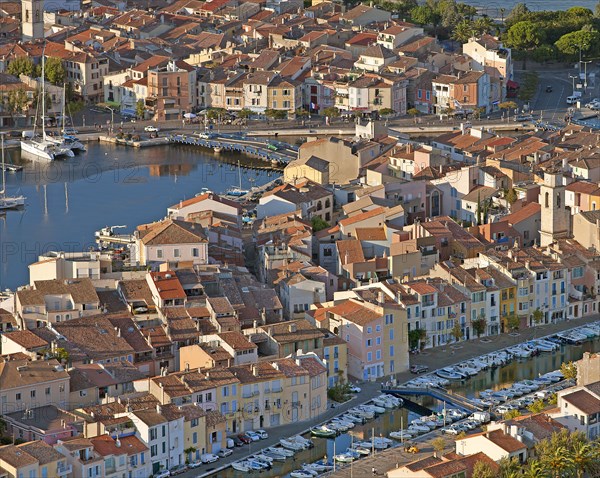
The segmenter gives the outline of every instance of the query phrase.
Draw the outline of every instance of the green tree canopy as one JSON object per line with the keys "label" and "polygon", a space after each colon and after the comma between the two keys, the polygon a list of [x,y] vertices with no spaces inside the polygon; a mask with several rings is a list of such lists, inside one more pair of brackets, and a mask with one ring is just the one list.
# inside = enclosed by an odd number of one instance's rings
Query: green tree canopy
{"label": "green tree canopy", "polygon": [[18,88],[18,89],[10,91],[7,96],[7,103],[8,111],[12,114],[19,113],[26,109],[29,103],[29,100],[27,95],[23,88]]}
{"label": "green tree canopy", "polygon": [[472,478],[497,478],[496,471],[486,462],[480,461],[475,464],[473,469]]}
{"label": "green tree canopy", "polygon": [[137,101],[136,106],[136,115],[139,119],[143,119],[145,115],[145,106],[144,101],[140,99],[140,100]]}
{"label": "green tree canopy", "polygon": [[238,112],[238,117],[241,118],[245,119],[249,118],[252,114],[252,111],[246,108],[243,109]]}
{"label": "green tree canopy", "polygon": [[581,49],[582,53],[587,53],[591,49],[597,46],[600,40],[600,34],[596,31],[579,30],[561,36],[555,43],[556,48],[562,53],[568,55],[577,55]]}
{"label": "green tree canopy", "polygon": [[544,38],[544,34],[543,30],[540,30],[539,26],[530,21],[521,21],[511,26],[507,33],[506,40],[507,46],[521,50],[530,50],[540,45]]}
{"label": "green tree canopy", "polygon": [[33,78],[35,69],[33,62],[30,58],[26,57],[19,57],[12,60],[8,65],[6,72],[17,77],[22,74]]}
{"label": "green tree canopy", "polygon": [[485,316],[480,316],[480,317],[476,319],[471,322],[473,329],[478,338],[484,333],[487,325],[487,322]]}
{"label": "green tree canopy", "polygon": [[317,232],[326,228],[329,227],[329,224],[319,216],[312,216],[311,221],[313,232]]}
{"label": "green tree canopy", "polygon": [[410,14],[413,21],[418,24],[423,26],[426,25],[433,25],[440,21],[435,11],[430,6],[425,4],[417,6],[411,10]]}
{"label": "green tree canopy", "polygon": [[560,369],[565,379],[570,380],[568,379],[573,380],[577,379],[577,364],[571,361],[567,363],[563,362]]}
{"label": "green tree canopy", "polygon": [[331,118],[335,118],[340,116],[340,113],[337,107],[328,107],[323,110],[323,114]]}
{"label": "green tree canopy", "polygon": [[60,58],[50,57],[45,62],[45,77],[51,84],[63,86],[61,85],[65,82],[66,72]]}
{"label": "green tree canopy", "polygon": [[453,39],[461,43],[467,43],[469,39],[473,36],[474,32],[474,25],[470,20],[464,19],[459,22],[454,28],[452,35],[452,39]]}
{"label": "green tree canopy", "polygon": [[525,3],[517,3],[513,8],[507,17],[505,22],[507,26],[509,26],[525,20],[529,18],[530,11]]}

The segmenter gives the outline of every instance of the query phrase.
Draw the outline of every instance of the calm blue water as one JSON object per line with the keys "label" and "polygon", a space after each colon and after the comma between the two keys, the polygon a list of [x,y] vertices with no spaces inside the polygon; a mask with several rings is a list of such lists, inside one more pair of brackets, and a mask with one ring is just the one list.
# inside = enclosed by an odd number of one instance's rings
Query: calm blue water
{"label": "calm blue water", "polygon": [[[7,175],[7,186],[9,193],[21,192],[27,199],[24,211],[9,211],[0,218],[0,289],[16,287],[28,283],[28,264],[37,260],[39,255],[50,250],[85,250],[95,246],[93,232],[107,225],[128,225],[123,231],[132,231],[138,224],[162,219],[166,214],[166,208],[183,199],[191,198],[204,187],[219,193],[238,183],[238,169],[216,160],[213,154],[199,149],[178,146],[131,149],[120,146],[88,143],[88,152],[70,159],[46,164],[21,160],[19,151],[9,150],[12,161],[25,165],[23,172]],[[275,178],[275,173],[242,170],[242,186],[246,188],[263,184]],[[222,157],[236,160],[247,161],[243,156],[231,156],[225,152]]]}
{"label": "calm blue water", "polygon": [[[575,6],[579,6],[590,9],[593,12],[595,8],[596,2],[591,0],[573,1],[562,2],[557,0],[533,0],[522,2],[515,0],[506,1],[496,0],[487,1],[479,0],[461,0],[465,3],[477,7],[478,11],[493,18],[506,18],[516,3],[525,3],[530,11],[549,10],[566,10]],[[502,15],[501,9],[505,9]]]}

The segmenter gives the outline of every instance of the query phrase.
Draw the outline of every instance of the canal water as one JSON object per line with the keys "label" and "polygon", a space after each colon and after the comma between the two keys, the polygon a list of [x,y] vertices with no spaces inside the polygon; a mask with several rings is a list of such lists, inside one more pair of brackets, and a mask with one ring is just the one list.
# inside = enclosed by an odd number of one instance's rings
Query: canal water
{"label": "canal water", "polygon": [[[251,164],[246,156],[226,152],[216,155],[209,151],[194,147],[166,146],[135,149],[115,145],[88,143],[88,152],[66,160],[44,163],[22,160],[18,150],[7,150],[7,159],[24,166],[23,171],[6,175],[8,194],[19,192],[26,197],[26,207],[21,211],[8,211],[0,217],[0,290],[7,288],[13,289],[28,282],[28,264],[37,261],[39,255],[50,250],[72,251],[85,250],[95,246],[94,231],[109,225],[127,225],[119,233],[132,232],[136,225],[162,219],[166,214],[167,207],[194,196],[204,187],[219,193],[239,184],[238,167],[223,162],[218,158],[235,163],[240,160],[242,166]],[[242,169],[242,187],[246,189],[264,184],[278,177],[280,173]]]}
{"label": "canal water", "polygon": [[[498,369],[484,371],[462,383],[452,383],[447,389],[455,393],[470,397],[476,396],[476,392],[490,388],[496,390],[509,386],[517,381],[535,378],[542,374],[559,369],[562,363],[581,359],[584,352],[600,352],[600,338],[580,345],[562,345],[560,349],[552,353],[544,353],[538,356],[514,361]],[[283,463],[276,463],[272,470],[260,473],[261,478],[288,477],[290,472],[301,467],[302,463],[314,462],[327,456],[331,460],[333,456],[335,442],[335,453],[341,453],[351,444],[352,440],[369,441],[371,437],[388,436],[390,432],[400,430],[403,424],[405,429],[411,421],[419,416],[405,407],[387,412],[361,426],[357,426],[348,433],[342,434],[334,439],[313,438],[315,448],[297,453],[293,462],[290,458]],[[433,410],[439,411],[444,407],[442,403],[430,397],[423,397],[415,400],[421,405]],[[245,474],[231,468],[211,475],[212,478],[234,478],[241,477]],[[255,442],[249,452],[258,452],[260,448],[260,442]]]}

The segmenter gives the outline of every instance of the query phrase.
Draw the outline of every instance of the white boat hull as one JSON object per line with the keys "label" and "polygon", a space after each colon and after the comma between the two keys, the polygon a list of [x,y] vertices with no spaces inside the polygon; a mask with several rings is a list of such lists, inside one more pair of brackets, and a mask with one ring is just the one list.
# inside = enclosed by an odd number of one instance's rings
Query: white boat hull
{"label": "white boat hull", "polygon": [[21,150],[26,153],[34,157],[38,160],[45,161],[53,161],[55,158],[54,153],[49,146],[44,144],[43,142],[25,141],[21,141]]}

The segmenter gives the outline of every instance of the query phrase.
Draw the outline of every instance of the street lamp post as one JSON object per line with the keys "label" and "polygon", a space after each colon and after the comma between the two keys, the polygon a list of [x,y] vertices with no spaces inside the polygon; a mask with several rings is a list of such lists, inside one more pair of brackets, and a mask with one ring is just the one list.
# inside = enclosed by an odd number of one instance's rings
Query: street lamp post
{"label": "street lamp post", "polygon": [[575,91],[575,79],[578,77],[575,75],[569,75],[569,78],[573,79],[572,80],[572,84],[573,94]]}
{"label": "street lamp post", "polygon": [[582,62],[584,65],[584,94],[587,90],[587,64],[591,63],[591,60],[587,60],[589,61],[582,61]]}
{"label": "street lamp post", "polygon": [[107,107],[111,112],[111,121],[110,134],[112,134],[114,130],[114,109],[110,107],[107,106]]}

